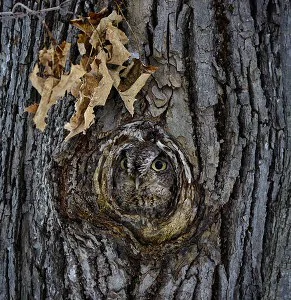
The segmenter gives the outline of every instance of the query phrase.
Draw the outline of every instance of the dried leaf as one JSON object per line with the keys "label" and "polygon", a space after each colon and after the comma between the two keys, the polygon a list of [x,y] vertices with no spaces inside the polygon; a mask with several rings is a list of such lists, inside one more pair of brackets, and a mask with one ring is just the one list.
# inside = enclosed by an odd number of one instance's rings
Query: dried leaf
{"label": "dried leaf", "polygon": [[97,26],[100,22],[100,20],[108,16],[109,14],[108,8],[106,7],[102,9],[97,13],[93,12],[89,12],[88,16],[90,20],[90,23],[95,26]]}
{"label": "dried leaf", "polygon": [[42,95],[45,82],[45,79],[41,77],[38,75],[39,71],[39,68],[37,64],[36,64],[34,68],[32,73],[30,74],[29,78],[33,86],[38,92],[41,96]]}
{"label": "dried leaf", "polygon": [[117,89],[120,84],[121,79],[120,76],[120,72],[124,70],[127,67],[121,66],[116,67],[118,68],[112,69],[108,69],[110,75],[113,81],[113,84],[116,89]]}
{"label": "dried leaf", "polygon": [[110,41],[111,43],[111,40],[116,40],[120,41],[123,45],[127,44],[129,41],[129,40],[125,33],[121,30],[114,26],[112,25],[114,24],[110,23],[107,25],[106,34],[106,39]]}
{"label": "dried leaf", "polygon": [[81,64],[83,68],[88,72],[90,72],[91,68],[90,70],[90,63],[91,65],[94,60],[94,58],[90,57],[89,57],[86,55],[82,57],[80,62],[80,66]]}
{"label": "dried leaf", "polygon": [[112,45],[112,48],[111,57],[108,63],[118,65],[123,65],[124,62],[128,60],[131,55],[129,51],[125,48],[124,44],[128,42],[128,40],[124,33],[122,31],[115,27],[110,23],[107,27],[106,34],[106,39],[109,40]]}
{"label": "dried leaf", "polygon": [[84,97],[81,95],[79,99],[77,101],[75,105],[75,109],[76,113],[71,117],[70,122],[65,125],[64,128],[70,131],[70,132],[65,139],[65,141],[67,141],[74,136],[82,132],[85,130],[84,113],[87,108],[90,101],[88,98]]}
{"label": "dried leaf", "polygon": [[70,92],[75,98],[78,98],[80,94],[80,90],[82,83],[81,79],[77,80],[72,86]]}
{"label": "dried leaf", "polygon": [[107,17],[103,18],[100,20],[100,24],[92,30],[92,35],[90,31],[90,38],[89,43],[96,49],[100,46],[105,43],[105,39],[110,40],[107,35],[107,31],[109,28],[113,28],[118,32],[114,33],[110,33],[109,31],[109,35],[115,34],[115,36],[110,38],[113,39],[121,40],[124,44],[128,42],[128,40],[125,34],[120,30],[112,24],[113,22],[117,25],[122,19],[123,18],[114,11]]}
{"label": "dried leaf", "polygon": [[63,40],[62,44],[58,45],[56,48],[55,54],[57,62],[56,60],[56,62],[58,65],[63,67],[64,69],[65,67],[68,55],[70,50],[71,44],[64,41]]}
{"label": "dried leaf", "polygon": [[53,89],[50,101],[55,102],[59,99],[65,95],[65,93],[70,91],[75,84],[75,83],[79,81],[79,77],[80,79],[86,72],[82,66],[78,65],[73,65],[72,64],[70,73],[67,75],[62,75],[61,79],[59,82]]}
{"label": "dried leaf", "polygon": [[96,29],[97,30],[94,30],[89,40],[89,42],[96,50],[103,42],[104,44],[104,37],[102,37],[102,32],[100,32]]}
{"label": "dried leaf", "polygon": [[83,31],[83,32],[88,34],[89,32],[91,36],[91,34],[94,28],[95,27],[99,24],[101,19],[109,15],[107,14],[109,13],[107,8],[103,8],[100,12],[97,13],[91,12],[88,17],[83,17],[76,19],[70,21],[71,24],[76,27]]}
{"label": "dried leaf", "polygon": [[83,83],[80,89],[80,92],[86,97],[92,98],[91,97],[91,96],[93,93],[95,87],[97,87],[101,79],[97,77],[91,73],[86,73],[83,79]]}
{"label": "dried leaf", "polygon": [[134,111],[134,103],[136,100],[136,96],[141,89],[143,87],[150,76],[152,74],[144,73],[139,76],[139,77],[135,82],[128,90],[122,91],[118,90],[118,92],[124,102],[125,105],[127,109],[133,117]]}
{"label": "dried leaf", "polygon": [[[75,135],[82,131],[86,131],[94,122],[95,117],[94,112],[94,107],[99,106],[104,106],[111,90],[113,83],[113,81],[110,75],[106,63],[107,54],[102,50],[98,55],[91,65],[92,73],[86,74],[84,77],[84,82],[80,88],[80,99],[83,99],[77,101],[76,108],[76,112],[73,116],[68,124],[66,124],[65,128],[72,132],[66,137],[66,141]],[[101,80],[99,80],[98,76],[101,76]]]}
{"label": "dried leaf", "polygon": [[[110,75],[106,64],[106,60],[107,56],[105,52],[106,51],[101,50],[97,57],[97,60],[100,60],[99,68],[99,72],[102,77],[102,78],[97,87],[94,88],[94,92],[92,94],[90,105],[93,106],[100,105],[104,106],[107,99],[111,90],[113,83],[113,81]],[[93,70],[95,69],[94,68],[91,64]]]}
{"label": "dried leaf", "polygon": [[106,53],[102,50],[98,55],[97,57],[101,62],[99,66],[99,71],[102,76],[102,78],[98,85],[94,87],[90,97],[90,103],[84,114],[85,120],[85,129],[89,128],[94,122],[94,107],[98,105],[104,106],[109,95],[113,84],[113,81],[108,71],[106,64]]}
{"label": "dried leaf", "polygon": [[109,16],[101,19],[99,25],[97,26],[97,30],[100,32],[106,32],[106,27],[107,29],[108,24],[113,24],[118,25],[122,20],[123,19],[122,16],[118,15],[115,10]]}
{"label": "dried leaf", "polygon": [[104,106],[109,95],[112,87],[113,85],[113,81],[108,71],[108,69],[106,63],[106,53],[102,50],[97,57],[101,62],[99,66],[99,71],[102,76],[102,78],[98,85],[99,86],[94,87],[90,97],[90,103],[84,115],[85,119],[85,127],[86,129],[90,127],[94,122],[94,107],[98,105],[99,106]]}
{"label": "dried leaf", "polygon": [[95,75],[96,76],[100,75],[99,72],[100,74],[99,68],[101,61],[101,60],[96,57],[95,58],[91,63],[90,65],[91,71],[90,73]]}
{"label": "dried leaf", "polygon": [[148,67],[143,65],[141,61],[136,59],[134,59],[131,63],[127,68],[122,71],[120,75],[121,79],[120,85],[118,87],[119,90],[122,91],[128,90],[135,82],[139,77],[141,74],[146,73],[147,75],[147,73],[151,74],[155,72],[157,68],[156,67],[148,66]]}
{"label": "dried leaf", "polygon": [[55,47],[56,46],[54,46],[49,49],[44,48],[43,50],[40,50],[39,55],[39,63],[46,68],[44,70],[44,75],[47,76],[53,76],[57,78],[60,78],[63,73],[64,68],[65,68],[67,57],[68,56],[71,44],[64,41],[63,43]]}
{"label": "dried leaf", "polygon": [[44,131],[45,127],[46,127],[45,118],[47,117],[47,113],[51,106],[55,104],[56,103],[51,102],[50,99],[54,85],[55,87],[59,81],[60,80],[53,77],[48,77],[45,81],[43,89],[41,96],[42,96],[39,105],[38,109],[33,119],[36,125],[36,127],[42,131]]}
{"label": "dried leaf", "polygon": [[39,63],[44,66],[47,66],[53,62],[54,50],[53,48],[47,49],[45,48],[39,51]]}
{"label": "dried leaf", "polygon": [[74,19],[70,21],[71,24],[76,27],[82,31],[86,34],[92,35],[91,34],[93,30],[94,30],[94,28],[90,22],[90,18],[86,18],[82,17],[83,18]]}
{"label": "dried leaf", "polygon": [[90,101],[88,98],[81,95],[75,105],[76,112],[72,117],[70,121],[65,127],[65,128],[69,130],[73,130],[77,129],[80,125],[80,124],[84,123],[84,113],[87,108]]}
{"label": "dried leaf", "polygon": [[[36,127],[43,131],[46,126],[45,119],[47,115],[48,111],[52,106],[56,104],[59,99],[64,96],[66,92],[71,90],[71,89],[79,78],[83,76],[86,72],[81,66],[77,65],[78,66],[72,65],[70,75],[62,75],[60,80],[54,77],[50,77],[46,79],[40,93],[42,97],[35,115],[34,120]],[[38,80],[45,80],[42,78],[38,77]]]}
{"label": "dried leaf", "polygon": [[134,111],[134,105],[136,95],[145,84],[151,73],[155,71],[154,67],[146,67],[137,59],[132,58],[130,52],[124,47],[128,43],[128,39],[125,33],[117,27],[123,18],[114,11],[110,14],[106,8],[98,13],[89,13],[89,17],[76,19],[70,22],[84,33],[78,35],[78,48],[82,57],[79,65],[72,65],[71,70],[69,74],[64,74],[64,72],[70,48],[70,43],[64,42],[56,47],[41,50],[39,56],[39,63],[45,68],[41,77],[39,73],[39,68],[37,65],[30,76],[33,86],[37,89],[41,96],[41,100],[38,108],[35,106],[28,107],[26,111],[36,111],[34,119],[36,125],[40,130],[44,130],[46,126],[45,119],[49,110],[58,100],[64,96],[66,92],[70,92],[77,100],[75,106],[76,112],[64,127],[70,131],[65,141],[81,132],[85,132],[94,122],[95,118],[94,111],[94,107],[99,106],[104,106],[109,96],[112,86],[115,87],[123,100],[128,111],[133,115]]}
{"label": "dried leaf", "polygon": [[39,106],[39,104],[37,103],[35,103],[25,108],[24,111],[26,112],[35,114]]}
{"label": "dried leaf", "polygon": [[86,48],[86,44],[88,44],[88,37],[84,34],[79,34],[78,39],[77,46],[78,44],[78,49],[80,53],[81,56],[82,54],[82,56],[86,54],[87,50]]}

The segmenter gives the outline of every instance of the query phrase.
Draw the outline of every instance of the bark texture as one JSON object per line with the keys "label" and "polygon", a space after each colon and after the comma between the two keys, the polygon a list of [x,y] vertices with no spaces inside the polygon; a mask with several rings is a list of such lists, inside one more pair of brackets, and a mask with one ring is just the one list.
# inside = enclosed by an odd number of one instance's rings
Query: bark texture
{"label": "bark texture", "polygon": [[[79,135],[68,143],[63,143],[66,132],[63,127],[73,113],[75,100],[69,95],[50,110],[47,129],[42,133],[35,129],[31,117],[23,109],[40,99],[28,78],[37,60],[38,51],[50,42],[43,25],[44,19],[58,41],[76,42],[77,30],[68,25],[71,18],[98,10],[107,3],[100,1],[80,1],[72,0],[58,10],[37,15],[28,14],[25,18],[1,18],[0,23],[1,36],[0,105],[1,194],[0,209],[0,299],[220,299],[290,299],[290,240],[291,152],[291,3],[286,0],[250,1],[204,0],[175,1],[167,0],[127,0],[124,12],[131,41],[130,52],[139,52],[143,62],[160,67],[136,102],[136,113],[132,119],[114,92],[104,108],[96,109],[96,122],[86,135]],[[138,241],[132,242],[127,233],[95,217],[98,212],[93,176],[100,156],[100,146],[119,126],[138,120],[149,120],[157,123],[179,142],[190,163],[199,194],[202,225],[188,230],[196,235],[173,247],[171,242],[158,245],[139,245]],[[58,0],[45,1],[21,1],[35,11],[59,5]],[[1,11],[11,11],[14,1],[1,0]],[[76,47],[71,50],[71,61],[77,60]]]}

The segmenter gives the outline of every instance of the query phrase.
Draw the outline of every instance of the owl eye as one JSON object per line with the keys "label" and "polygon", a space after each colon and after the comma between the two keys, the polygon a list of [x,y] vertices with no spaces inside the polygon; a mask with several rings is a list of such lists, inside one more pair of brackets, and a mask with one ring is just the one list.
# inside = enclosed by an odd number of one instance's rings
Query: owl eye
{"label": "owl eye", "polygon": [[127,169],[127,158],[123,158],[120,163],[121,168],[125,170]]}
{"label": "owl eye", "polygon": [[167,168],[167,163],[165,161],[158,159],[154,160],[154,161],[151,166],[153,170],[157,171],[157,172],[166,170]]}

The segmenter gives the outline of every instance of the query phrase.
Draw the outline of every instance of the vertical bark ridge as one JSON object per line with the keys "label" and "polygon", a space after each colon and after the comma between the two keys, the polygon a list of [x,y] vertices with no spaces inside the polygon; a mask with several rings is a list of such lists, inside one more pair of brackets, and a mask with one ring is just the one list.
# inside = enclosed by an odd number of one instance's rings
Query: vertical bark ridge
{"label": "vertical bark ridge", "polygon": [[[3,291],[3,297],[10,297],[15,298],[19,289],[19,281],[18,272],[22,265],[19,259],[19,252],[21,249],[19,242],[22,216],[21,212],[23,203],[26,196],[26,180],[24,176],[25,153],[27,140],[26,133],[26,127],[27,121],[25,116],[23,116],[23,105],[22,101],[28,97],[23,92],[24,81],[22,81],[20,75],[26,72],[21,67],[21,63],[24,63],[22,53],[26,52],[26,42],[28,37],[22,34],[23,23],[13,20],[7,21],[3,20],[5,25],[1,27],[2,45],[1,61],[3,62],[3,68],[1,68],[1,85],[4,87],[1,90],[1,148],[2,155],[1,162],[1,185],[3,188],[1,191],[1,209],[2,213],[1,218],[1,235],[2,239],[1,244],[2,249],[1,253],[3,265],[1,269],[1,286],[6,286],[5,290],[7,294]],[[6,265],[6,271],[2,268]],[[2,6],[6,8],[7,3]],[[17,57],[20,53],[20,59]],[[24,45],[20,44],[24,41]]]}
{"label": "vertical bark ridge", "polygon": [[[290,181],[290,154],[286,149],[291,148],[287,145],[289,140],[288,135],[289,128],[288,117],[290,104],[290,97],[287,91],[290,83],[286,85],[286,81],[290,80],[290,76],[285,72],[288,68],[290,57],[285,51],[290,47],[290,39],[283,42],[282,37],[286,36],[286,28],[290,28],[290,23],[286,17],[290,11],[290,3],[283,1],[279,3],[275,1],[269,1],[265,14],[257,14],[260,43],[258,51],[260,55],[260,68],[262,72],[262,83],[264,87],[268,105],[271,122],[270,146],[273,150],[272,165],[271,171],[269,175],[270,187],[268,193],[267,214],[264,239],[264,247],[262,268],[263,288],[263,299],[287,299],[290,292],[287,281],[289,264],[283,265],[288,257],[288,249],[290,246],[277,247],[274,245],[288,243],[288,228],[290,228],[290,218],[284,219],[278,216],[290,215],[288,212],[288,206],[284,199],[288,199],[288,177]],[[283,249],[287,249],[286,253]]]}

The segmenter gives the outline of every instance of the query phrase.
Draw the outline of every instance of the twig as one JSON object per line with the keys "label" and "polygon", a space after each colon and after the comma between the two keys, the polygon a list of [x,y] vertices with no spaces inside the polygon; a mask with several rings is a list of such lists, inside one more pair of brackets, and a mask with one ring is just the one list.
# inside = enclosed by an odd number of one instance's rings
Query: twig
{"label": "twig", "polygon": [[52,33],[47,25],[43,19],[43,22],[42,22],[50,38],[50,41],[51,39],[53,45],[56,46],[58,45],[56,44],[58,44],[56,39],[54,37]]}
{"label": "twig", "polygon": [[[65,1],[59,5],[54,7],[38,10],[38,11],[30,9],[30,8],[23,4],[19,2],[16,3],[13,7],[11,11],[12,12],[0,12],[0,19],[11,18],[22,18],[27,16],[28,15],[34,15],[38,16],[44,13],[47,13],[51,11],[63,10],[65,5],[72,1],[73,0],[67,0]],[[26,12],[16,12],[16,9],[19,7],[23,8]]]}

